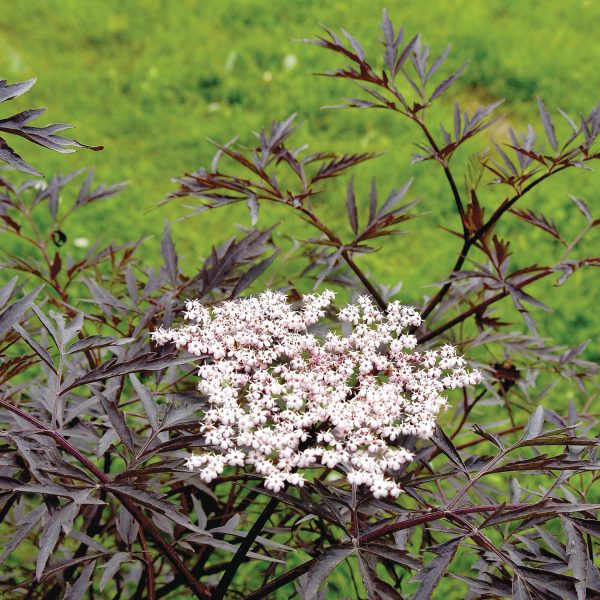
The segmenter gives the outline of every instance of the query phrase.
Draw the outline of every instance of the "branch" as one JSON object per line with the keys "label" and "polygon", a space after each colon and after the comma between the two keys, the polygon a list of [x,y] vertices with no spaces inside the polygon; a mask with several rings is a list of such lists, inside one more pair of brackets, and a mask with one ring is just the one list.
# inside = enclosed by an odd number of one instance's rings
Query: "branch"
{"label": "branch", "polygon": [[[462,267],[471,248],[487,233],[514,204],[533,188],[550,176],[567,168],[568,164],[554,170],[549,171],[532,182],[509,200],[502,203],[494,212],[485,224],[470,238],[466,232],[465,234],[463,246],[456,262],[452,270],[451,275],[461,270]],[[443,300],[453,283],[453,280],[449,280],[429,302],[421,314],[424,319],[432,312],[439,303]]]}
{"label": "branch", "polygon": [[[452,174],[446,161],[442,162],[442,160],[438,159],[443,168],[447,180],[450,186],[458,213],[461,219],[461,223],[463,228],[463,235],[465,239],[468,239],[469,233],[466,224],[464,208],[456,183]],[[439,156],[439,148],[424,122],[415,115],[411,115],[411,118],[419,125],[426,137],[435,153]]]}
{"label": "branch", "polygon": [[155,600],[155,576],[152,559],[148,550],[148,549],[143,531],[140,531],[140,544],[144,557],[144,561],[146,565],[147,581],[147,586],[148,600]]}
{"label": "branch", "polygon": [[471,244],[473,245],[482,238],[516,202],[537,185],[552,175],[561,172],[571,165],[564,165],[554,170],[550,170],[533,181],[524,188],[509,200],[502,203],[496,210],[488,220],[471,239]]}
{"label": "branch", "polygon": [[[509,292],[506,290],[495,295],[465,311],[432,331],[418,338],[417,342],[421,344],[433,339],[442,333],[476,313],[490,305],[500,300],[509,295]],[[537,274],[529,278],[515,288],[520,289],[552,273],[551,269]]]}
{"label": "branch", "polygon": [[381,310],[385,312],[387,309],[388,304],[381,296],[374,286],[356,264],[347,251],[342,251],[342,256],[348,265],[357,276],[364,286],[369,292]]}
{"label": "branch", "polygon": [[[462,428],[466,421],[470,413],[474,408],[479,401],[484,397],[487,391],[486,388],[476,396],[471,404],[467,404],[464,409],[461,419],[459,423],[456,427],[454,431],[450,436],[450,439],[453,440],[461,432]],[[463,388],[464,393],[466,399],[466,390]]]}
{"label": "branch", "polygon": [[241,542],[235,554],[220,580],[218,585],[211,596],[211,600],[222,600],[225,596],[230,585],[236,573],[258,535],[259,535],[277,507],[279,503],[278,498],[272,497],[257,519],[248,533]]}
{"label": "branch", "polygon": [[[482,513],[493,512],[499,509],[502,505],[495,505],[484,505],[458,508],[453,510],[440,509],[400,522],[384,526],[360,536],[359,541],[361,545],[375,540],[392,533],[444,518],[476,513]],[[537,505],[534,503],[521,503],[519,504],[508,504],[504,506],[505,510],[514,511]]]}

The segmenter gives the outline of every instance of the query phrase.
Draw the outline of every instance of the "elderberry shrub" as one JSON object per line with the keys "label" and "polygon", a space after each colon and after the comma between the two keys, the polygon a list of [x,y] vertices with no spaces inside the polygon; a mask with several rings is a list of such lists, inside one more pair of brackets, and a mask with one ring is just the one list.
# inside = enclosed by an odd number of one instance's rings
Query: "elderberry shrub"
{"label": "elderberry shrub", "polygon": [[[375,242],[400,247],[399,225],[417,216],[407,183],[380,198],[375,182],[367,199],[360,201],[351,176],[340,204],[347,213],[348,228],[338,231],[328,224],[314,198],[374,155],[311,151],[294,144],[294,116],[259,131],[255,145],[219,144],[213,164],[182,176],[167,201],[197,202],[192,215],[242,202],[249,207],[252,228],[215,245],[203,263],[182,265],[165,221],[159,270],[146,264],[139,241],[73,251],[66,231],[71,214],[119,193],[125,185],[94,185],[92,172],[74,189],[78,173],[16,184],[0,178],[0,230],[24,251],[3,254],[0,308],[0,417],[3,433],[0,486],[1,590],[8,597],[230,598],[325,598],[331,581],[336,595],[424,599],[450,592],[470,598],[600,598],[598,503],[597,371],[580,339],[570,347],[555,346],[529,309],[544,306],[531,292],[544,278],[562,286],[574,272],[600,264],[586,249],[586,237],[600,222],[581,199],[571,198],[582,227],[567,240],[552,218],[518,206],[523,196],[567,169],[585,167],[599,156],[600,106],[575,119],[563,112],[568,133],[561,139],[545,104],[538,99],[542,140],[531,126],[523,134],[507,129],[507,140],[474,157],[463,186],[452,159],[458,148],[496,123],[498,102],[467,112],[455,102],[449,126],[432,129],[429,108],[450,93],[463,71],[443,72],[447,51],[433,60],[420,36],[408,37],[382,15],[383,56],[368,58],[359,41],[342,30],[343,37],[328,29],[315,42],[343,64],[324,74],[359,85],[360,94],[344,106],[388,111],[414,125],[418,151],[412,162],[432,161],[448,184],[448,202],[457,214],[449,228],[459,242],[454,264],[434,294],[406,307],[401,294],[368,276],[363,257]],[[545,266],[511,260],[503,222],[513,217],[549,235],[561,249]],[[316,234],[281,250],[274,228],[261,228],[259,209],[274,202],[300,217]],[[3,120],[0,129],[61,152],[81,144],[55,134],[66,126],[30,127],[35,109]],[[19,170],[39,174],[0,138],[0,158]],[[0,86],[0,102],[22,95],[33,81]],[[499,202],[489,201],[484,183],[492,183],[505,194]],[[355,585],[340,591],[340,572]],[[564,389],[576,397],[566,406]],[[284,235],[289,221],[276,226]],[[177,326],[181,313],[189,323]]]}

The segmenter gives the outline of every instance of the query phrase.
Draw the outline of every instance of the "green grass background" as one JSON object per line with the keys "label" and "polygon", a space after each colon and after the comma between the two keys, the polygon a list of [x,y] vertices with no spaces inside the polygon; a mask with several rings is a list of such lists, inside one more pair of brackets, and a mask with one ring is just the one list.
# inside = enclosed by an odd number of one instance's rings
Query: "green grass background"
{"label": "green grass background", "polygon": [[[241,0],[91,2],[78,0],[16,1],[0,15],[0,69],[2,77],[14,81],[36,76],[39,82],[27,96],[2,107],[6,111],[34,106],[49,106],[48,119],[77,124],[76,136],[84,142],[106,145],[104,152],[58,155],[15,142],[16,148],[46,174],[92,165],[102,181],[130,180],[131,187],[117,198],[82,211],[66,233],[70,241],[79,236],[125,241],[143,234],[156,236],[144,246],[149,260],[157,258],[163,218],[174,219],[184,213],[173,205],[147,212],[174,187],[169,178],[209,163],[214,150],[206,138],[225,141],[240,132],[242,142],[263,125],[296,111],[305,123],[297,138],[313,150],[384,151],[386,155],[357,169],[358,190],[366,191],[371,176],[376,175],[382,192],[415,176],[412,194],[422,199],[421,208],[428,216],[410,224],[412,235],[389,240],[382,252],[364,259],[366,268],[390,286],[403,281],[402,300],[417,302],[428,291],[424,286],[445,277],[459,248],[458,242],[435,225],[458,225],[446,184],[436,164],[408,164],[419,134],[410,123],[386,111],[323,111],[321,106],[338,103],[342,96],[357,95],[348,82],[312,77],[312,73],[340,66],[338,59],[317,48],[293,40],[317,35],[320,23],[345,28],[361,40],[376,64],[381,62],[379,22],[384,5],[396,25],[402,24],[409,35],[419,32],[438,54],[449,42],[454,47],[446,68],[450,69],[469,59],[470,67],[455,88],[461,104],[472,109],[479,104],[505,97],[505,119],[492,133],[501,140],[507,124],[519,128],[538,121],[535,97],[540,95],[551,110],[588,111],[600,97],[600,4],[589,1],[544,2],[502,0],[474,1],[357,0],[344,2]],[[597,275],[579,273],[548,300],[555,313],[542,317],[546,333],[563,343],[576,343],[600,333],[591,287],[598,285]],[[583,221],[568,199],[569,192],[583,198],[593,207],[597,205],[598,174],[576,170],[558,176],[523,200],[522,205],[552,216],[566,236],[575,234]],[[173,233],[184,256],[182,263],[190,272],[211,245],[233,233],[235,223],[250,224],[242,206],[177,224]],[[523,266],[531,259],[544,263],[560,255],[560,249],[543,234],[509,217],[498,233],[513,238],[514,266]],[[343,180],[330,185],[320,199],[322,213],[331,224],[345,222]],[[298,235],[305,230],[285,213],[264,210],[259,225],[286,218],[284,231]],[[469,145],[455,160],[459,182],[469,153],[490,144],[487,135]],[[500,190],[486,188],[482,199],[491,207],[502,199]],[[453,98],[450,94],[437,112],[448,123]],[[589,254],[599,238],[596,232],[587,239]],[[546,297],[551,285],[541,283],[537,289]]]}
{"label": "green grass background", "polygon": [[[470,66],[455,88],[459,101],[472,110],[479,104],[505,97],[505,120],[491,132],[501,140],[508,124],[521,129],[531,122],[541,131],[534,99],[540,95],[553,113],[559,107],[572,114],[589,110],[600,98],[600,2],[577,0],[540,2],[505,0],[355,0],[351,1],[247,0],[157,1],[13,0],[9,9],[0,11],[0,76],[14,82],[37,76],[39,82],[25,97],[0,106],[2,117],[29,107],[49,106],[47,122],[66,121],[77,125],[76,137],[85,143],[106,145],[104,152],[58,155],[15,141],[13,146],[46,175],[93,165],[99,179],[108,183],[129,179],[131,186],[118,197],[79,212],[68,228],[64,252],[83,253],[71,244],[76,236],[120,242],[146,235],[153,236],[143,247],[149,262],[158,260],[163,218],[175,219],[184,213],[174,205],[152,208],[174,187],[169,178],[209,163],[214,152],[207,138],[225,142],[238,132],[245,141],[253,130],[296,111],[305,124],[296,137],[312,149],[345,152],[384,151],[386,155],[357,169],[357,186],[364,200],[371,176],[377,176],[380,190],[386,191],[415,176],[411,196],[421,198],[425,218],[409,223],[410,235],[390,238],[379,253],[361,259],[367,271],[391,286],[403,281],[401,299],[418,303],[430,283],[446,276],[459,249],[458,241],[437,226],[458,224],[446,183],[435,164],[409,165],[418,135],[410,123],[384,111],[325,111],[320,108],[356,94],[349,83],[313,77],[312,73],[341,66],[339,60],[318,48],[293,41],[318,34],[320,23],[345,29],[360,39],[375,63],[381,64],[378,26],[384,5],[396,25],[402,24],[410,37],[419,31],[437,54],[452,43],[448,70],[470,59]],[[542,333],[561,343],[574,345],[592,337],[587,356],[598,359],[597,273],[580,271],[559,289],[543,282],[535,289],[554,311],[542,315]],[[565,236],[574,236],[584,220],[567,198],[572,193],[585,200],[598,217],[599,173],[573,170],[554,178],[528,196],[521,204],[554,218]],[[250,225],[246,209],[237,206],[176,224],[174,232],[184,270],[191,272],[211,247],[235,232],[235,223]],[[515,266],[557,259],[562,249],[542,234],[509,216],[498,231],[511,239]],[[345,228],[343,180],[328,186],[318,202],[325,220]],[[282,232],[303,235],[307,231],[286,213],[263,209],[259,226],[285,219]],[[457,178],[460,182],[469,152],[482,150],[490,142],[487,134],[456,156]],[[481,195],[489,210],[503,198],[500,190],[484,187]],[[454,96],[450,93],[433,116],[449,122]],[[599,253],[597,231],[586,242],[587,254]],[[332,584],[337,598],[345,594],[343,577]],[[11,243],[3,238],[1,247],[11,249]]]}

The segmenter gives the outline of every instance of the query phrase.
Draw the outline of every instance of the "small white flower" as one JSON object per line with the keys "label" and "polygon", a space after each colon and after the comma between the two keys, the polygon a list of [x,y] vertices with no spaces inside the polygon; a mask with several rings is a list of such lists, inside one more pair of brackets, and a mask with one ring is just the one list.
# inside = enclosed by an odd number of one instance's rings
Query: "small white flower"
{"label": "small white flower", "polygon": [[265,483],[265,487],[277,493],[282,490],[285,486],[285,482],[283,477],[280,473],[274,472],[267,476]]}
{"label": "small white flower", "polygon": [[293,69],[297,66],[298,62],[297,56],[293,54],[288,54],[284,57],[283,64],[285,70],[289,71]]}
{"label": "small white flower", "polygon": [[88,238],[84,237],[76,237],[73,242],[76,248],[85,248],[89,247],[90,243]]}

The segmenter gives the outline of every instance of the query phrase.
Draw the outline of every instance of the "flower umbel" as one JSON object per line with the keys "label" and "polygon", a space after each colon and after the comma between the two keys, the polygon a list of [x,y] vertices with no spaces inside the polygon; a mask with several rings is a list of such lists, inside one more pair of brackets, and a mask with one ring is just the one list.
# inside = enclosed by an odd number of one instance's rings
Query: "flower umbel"
{"label": "flower umbel", "polygon": [[323,317],[335,294],[330,291],[305,297],[299,310],[291,307],[282,293],[268,291],[260,295],[231,301],[209,309],[196,300],[187,303],[185,318],[190,323],[177,329],[160,329],[151,334],[158,345],[171,342],[204,359],[199,369],[199,391],[206,396],[211,407],[205,412],[202,427],[207,443],[216,449],[189,457],[189,469],[198,469],[203,480],[209,482],[220,474],[226,466],[250,466],[265,478],[265,487],[278,493],[287,484],[303,486],[302,469],[321,465],[344,472],[350,484],[367,486],[375,497],[397,496],[401,490],[390,476],[412,458],[413,454],[398,444],[404,434],[428,438],[434,433],[436,414],[447,405],[444,390],[476,384],[482,379],[477,371],[467,371],[465,360],[457,355],[454,347],[447,345],[436,351],[415,352],[416,338],[405,330],[422,322],[418,311],[393,301],[384,314],[366,297],[359,297],[357,304],[344,307],[337,315],[350,331],[344,336],[331,331],[322,336],[310,330]]}

